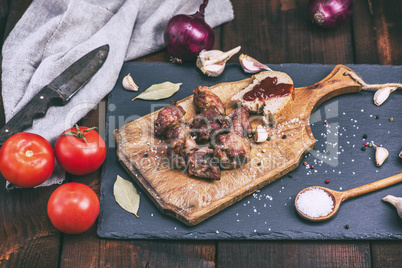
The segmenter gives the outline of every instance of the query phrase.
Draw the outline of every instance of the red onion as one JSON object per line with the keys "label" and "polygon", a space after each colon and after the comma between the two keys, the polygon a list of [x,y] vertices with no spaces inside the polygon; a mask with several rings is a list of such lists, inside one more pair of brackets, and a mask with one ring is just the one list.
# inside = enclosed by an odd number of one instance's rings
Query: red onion
{"label": "red onion", "polygon": [[171,18],[166,27],[164,33],[164,41],[168,52],[174,61],[180,62],[185,61],[192,61],[196,59],[199,53],[203,50],[209,50],[213,47],[215,39],[214,33],[211,27],[204,21],[204,14],[205,8],[208,4],[208,0],[204,0],[203,4],[200,5],[199,11],[192,15],[179,14]]}
{"label": "red onion", "polygon": [[344,23],[349,19],[352,14],[353,9],[352,0],[310,0],[308,10],[310,17],[314,23],[324,28],[334,28]]}

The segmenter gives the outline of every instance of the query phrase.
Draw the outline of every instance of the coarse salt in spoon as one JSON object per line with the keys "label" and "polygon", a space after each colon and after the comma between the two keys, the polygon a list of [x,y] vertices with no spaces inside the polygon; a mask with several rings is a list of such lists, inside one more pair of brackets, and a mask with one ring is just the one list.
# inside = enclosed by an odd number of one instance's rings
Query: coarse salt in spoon
{"label": "coarse salt in spoon", "polygon": [[402,182],[402,173],[358,187],[345,191],[335,191],[324,187],[316,186],[311,186],[300,191],[295,198],[295,208],[299,215],[304,218],[311,221],[324,221],[333,217],[337,212],[342,202],[355,197],[371,192]]}

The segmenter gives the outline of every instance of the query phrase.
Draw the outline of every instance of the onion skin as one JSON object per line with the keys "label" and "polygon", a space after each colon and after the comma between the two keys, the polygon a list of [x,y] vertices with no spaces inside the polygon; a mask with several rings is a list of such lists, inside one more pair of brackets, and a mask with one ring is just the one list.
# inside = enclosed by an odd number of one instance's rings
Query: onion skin
{"label": "onion skin", "polygon": [[214,32],[210,26],[204,21],[204,10],[208,1],[205,1],[200,7],[201,10],[192,15],[179,14],[171,18],[166,27],[164,33],[164,39],[165,45],[169,54],[173,59],[173,61],[181,62],[182,61],[195,61],[199,53],[203,50],[209,50],[213,47],[215,40]]}
{"label": "onion skin", "polygon": [[315,24],[323,28],[331,29],[336,27],[346,22],[351,16],[353,12],[353,7],[352,0],[310,0],[308,7],[308,12],[311,20]]}

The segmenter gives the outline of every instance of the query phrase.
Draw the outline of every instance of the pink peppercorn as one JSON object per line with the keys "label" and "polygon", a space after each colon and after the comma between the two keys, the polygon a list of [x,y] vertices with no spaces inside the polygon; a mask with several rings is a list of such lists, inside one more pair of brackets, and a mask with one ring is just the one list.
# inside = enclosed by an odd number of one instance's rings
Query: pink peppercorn
{"label": "pink peppercorn", "polygon": [[368,146],[368,142],[366,142],[365,141],[364,146]]}
{"label": "pink peppercorn", "polygon": [[330,180],[328,179],[326,179],[325,182],[327,184],[329,184]]}
{"label": "pink peppercorn", "polygon": [[311,165],[310,168],[313,169],[314,169],[314,165]]}

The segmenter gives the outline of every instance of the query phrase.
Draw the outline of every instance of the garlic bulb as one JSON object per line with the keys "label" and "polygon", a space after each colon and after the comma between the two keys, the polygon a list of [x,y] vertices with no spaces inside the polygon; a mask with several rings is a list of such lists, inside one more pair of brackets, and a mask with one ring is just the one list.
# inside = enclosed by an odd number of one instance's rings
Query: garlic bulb
{"label": "garlic bulb", "polygon": [[128,75],[127,75],[123,78],[122,83],[124,89],[134,91],[138,91],[138,87],[135,83],[133,79],[129,73]]}
{"label": "garlic bulb", "polygon": [[268,66],[261,63],[255,59],[245,54],[241,54],[239,57],[239,60],[241,65],[243,69],[246,73],[256,73],[264,69],[269,71],[273,71]]}
{"label": "garlic bulb", "polygon": [[235,48],[226,52],[223,52],[219,50],[208,50],[210,51],[202,50],[198,55],[196,64],[199,69],[206,75],[215,77],[220,75],[223,71],[225,67],[226,62],[235,54],[239,52],[241,48],[241,45]]}
{"label": "garlic bulb", "polygon": [[375,105],[380,106],[389,96],[391,92],[392,92],[397,89],[394,87],[384,87],[386,88],[381,88],[376,91],[373,98]]}
{"label": "garlic bulb", "polygon": [[373,145],[376,147],[375,157],[376,163],[377,166],[381,166],[387,158],[389,154],[388,150],[383,147]]}
{"label": "garlic bulb", "polygon": [[391,204],[397,209],[397,212],[400,218],[402,219],[402,198],[393,196],[391,195],[387,195],[387,196],[382,199],[382,200]]}

